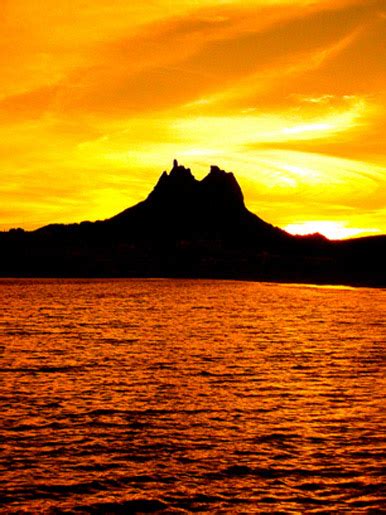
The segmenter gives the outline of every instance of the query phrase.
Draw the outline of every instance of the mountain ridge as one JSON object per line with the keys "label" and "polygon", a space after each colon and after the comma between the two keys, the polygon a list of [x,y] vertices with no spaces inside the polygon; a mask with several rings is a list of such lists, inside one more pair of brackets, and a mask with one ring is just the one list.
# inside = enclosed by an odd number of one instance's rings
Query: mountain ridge
{"label": "mountain ridge", "polygon": [[177,238],[192,238],[200,236],[205,239],[222,238],[226,240],[234,238],[238,240],[246,240],[250,231],[260,232],[266,235],[271,232],[271,237],[277,237],[290,236],[283,231],[264,221],[246,208],[242,191],[233,173],[222,170],[217,166],[212,165],[208,174],[202,180],[197,180],[192,174],[190,169],[178,164],[175,159],[170,173],[163,172],[155,186],[145,200],[104,221],[108,224],[132,224],[133,218],[138,222],[140,217],[141,233],[148,231],[154,235],[154,231],[162,235],[167,233]]}
{"label": "mountain ridge", "polygon": [[190,170],[174,160],[171,171],[162,173],[153,189],[144,200],[104,220],[71,224],[51,224],[32,231],[14,230],[0,234],[0,276],[32,277],[198,277],[244,279],[287,282],[303,282],[386,286],[386,236],[367,237],[341,241],[331,241],[321,235],[294,236],[266,222],[247,209],[241,189],[233,173],[224,171],[214,164],[203,179],[197,180]]}

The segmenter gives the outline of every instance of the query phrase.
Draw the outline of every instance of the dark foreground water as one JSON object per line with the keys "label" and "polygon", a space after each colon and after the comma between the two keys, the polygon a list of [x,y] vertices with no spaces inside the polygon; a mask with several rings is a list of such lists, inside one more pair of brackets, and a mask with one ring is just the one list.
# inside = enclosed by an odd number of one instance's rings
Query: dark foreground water
{"label": "dark foreground water", "polygon": [[385,438],[385,398],[386,290],[332,288],[217,281],[158,280],[0,280],[1,401],[0,440],[1,444],[2,512],[55,513],[128,513],[160,511],[167,513],[213,512],[218,513],[332,513],[379,513],[386,510],[384,483],[386,459]]}

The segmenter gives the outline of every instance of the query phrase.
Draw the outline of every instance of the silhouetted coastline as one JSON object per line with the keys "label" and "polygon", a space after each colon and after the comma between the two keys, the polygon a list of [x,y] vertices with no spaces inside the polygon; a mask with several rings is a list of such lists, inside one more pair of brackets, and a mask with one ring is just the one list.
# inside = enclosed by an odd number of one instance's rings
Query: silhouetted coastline
{"label": "silhouetted coastline", "polygon": [[0,277],[175,277],[236,279],[261,281],[374,286],[386,287],[386,236],[373,236],[340,241],[331,241],[320,235],[294,236],[264,221],[246,208],[240,187],[233,174],[212,166],[208,175],[200,181],[196,180],[189,169],[182,166],[175,160],[170,174],[164,172],[147,199],[107,220],[74,224],[52,224],[33,231],[14,229],[0,234]]}

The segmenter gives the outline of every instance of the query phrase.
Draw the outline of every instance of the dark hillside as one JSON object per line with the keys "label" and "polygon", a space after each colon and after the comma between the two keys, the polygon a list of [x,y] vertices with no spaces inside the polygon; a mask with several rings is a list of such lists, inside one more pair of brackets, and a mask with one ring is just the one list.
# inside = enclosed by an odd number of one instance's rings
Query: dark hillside
{"label": "dark hillside", "polygon": [[319,235],[296,237],[264,221],[246,208],[241,189],[234,175],[212,166],[208,175],[200,181],[196,180],[190,170],[174,161],[172,171],[162,174],[153,190],[145,200],[107,220],[66,225],[54,224],[29,232],[18,229],[0,234],[0,276],[77,277],[213,277],[276,281],[353,284],[375,286],[386,286],[386,236],[382,236],[333,242]]}

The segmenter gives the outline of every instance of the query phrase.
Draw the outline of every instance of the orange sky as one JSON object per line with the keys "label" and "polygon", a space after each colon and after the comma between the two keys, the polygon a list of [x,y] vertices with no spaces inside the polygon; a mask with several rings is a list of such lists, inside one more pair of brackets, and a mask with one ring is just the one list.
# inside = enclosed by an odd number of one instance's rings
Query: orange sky
{"label": "orange sky", "polygon": [[123,0],[1,0],[0,29],[0,230],[19,226],[30,229],[52,222],[104,219],[145,198],[164,168],[169,170],[174,156],[200,179],[213,163],[236,174],[250,209],[269,222],[295,232],[323,232],[332,237],[386,233],[386,0],[215,0],[145,0],[140,2]]}

